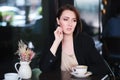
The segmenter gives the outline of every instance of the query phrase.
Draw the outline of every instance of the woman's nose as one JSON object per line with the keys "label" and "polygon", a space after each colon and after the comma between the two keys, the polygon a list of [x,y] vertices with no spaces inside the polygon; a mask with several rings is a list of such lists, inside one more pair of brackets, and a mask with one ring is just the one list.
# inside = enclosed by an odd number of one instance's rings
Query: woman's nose
{"label": "woman's nose", "polygon": [[69,21],[68,24],[70,27],[72,25],[72,21]]}

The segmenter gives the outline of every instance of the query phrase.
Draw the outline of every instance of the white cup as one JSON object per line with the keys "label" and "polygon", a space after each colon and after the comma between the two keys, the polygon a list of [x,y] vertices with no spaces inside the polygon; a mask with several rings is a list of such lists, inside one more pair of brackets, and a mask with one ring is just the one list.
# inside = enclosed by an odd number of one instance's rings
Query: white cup
{"label": "white cup", "polygon": [[5,73],[4,76],[4,80],[19,80],[19,75],[16,73]]}
{"label": "white cup", "polygon": [[77,74],[84,75],[86,73],[87,73],[88,66],[84,65],[79,65],[74,67],[73,66],[72,71],[75,73],[79,73]]}

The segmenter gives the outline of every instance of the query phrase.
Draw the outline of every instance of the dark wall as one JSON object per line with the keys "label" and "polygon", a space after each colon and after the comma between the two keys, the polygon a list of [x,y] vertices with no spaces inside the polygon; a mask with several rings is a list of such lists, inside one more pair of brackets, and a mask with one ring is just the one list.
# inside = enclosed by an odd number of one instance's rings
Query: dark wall
{"label": "dark wall", "polygon": [[74,0],[58,0],[59,6],[59,7],[63,5],[68,4],[74,5]]}

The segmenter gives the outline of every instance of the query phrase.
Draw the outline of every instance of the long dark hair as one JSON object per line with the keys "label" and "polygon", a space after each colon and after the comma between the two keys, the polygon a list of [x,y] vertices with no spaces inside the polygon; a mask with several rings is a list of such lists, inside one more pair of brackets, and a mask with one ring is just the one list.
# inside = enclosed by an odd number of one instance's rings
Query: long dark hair
{"label": "long dark hair", "polygon": [[63,11],[65,10],[69,10],[74,12],[76,16],[77,22],[75,29],[73,33],[73,36],[75,36],[80,32],[82,31],[82,24],[80,18],[79,13],[75,7],[69,4],[65,4],[67,5],[64,5],[59,9],[57,13],[56,18],[60,19],[61,16]]}

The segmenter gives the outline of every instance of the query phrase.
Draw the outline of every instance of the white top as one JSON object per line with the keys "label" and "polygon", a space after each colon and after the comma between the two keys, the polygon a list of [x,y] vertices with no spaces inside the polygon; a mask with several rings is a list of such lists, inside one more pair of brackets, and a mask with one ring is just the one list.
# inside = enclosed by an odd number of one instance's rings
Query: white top
{"label": "white top", "polygon": [[75,54],[70,55],[63,53],[62,54],[62,58],[61,61],[62,59],[61,64],[61,70],[64,71],[70,71],[72,68],[73,67],[78,65],[78,63],[76,59]]}

